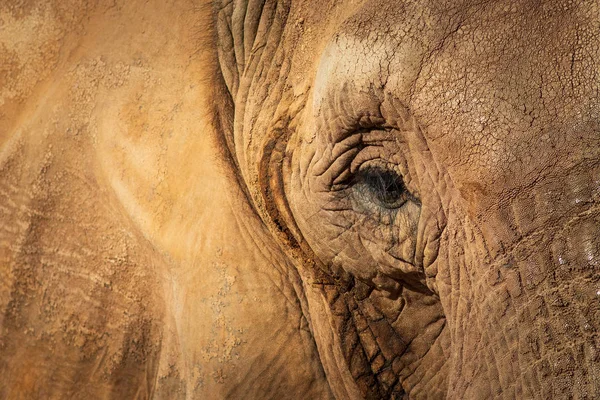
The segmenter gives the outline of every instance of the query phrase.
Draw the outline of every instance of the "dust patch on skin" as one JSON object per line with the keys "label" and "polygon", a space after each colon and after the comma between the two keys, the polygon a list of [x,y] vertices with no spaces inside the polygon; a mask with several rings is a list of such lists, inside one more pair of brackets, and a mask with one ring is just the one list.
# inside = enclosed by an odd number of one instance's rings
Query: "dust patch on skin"
{"label": "dust patch on skin", "polygon": [[78,43],[78,37],[84,30],[84,23],[97,5],[97,1],[71,0],[58,2],[9,0],[0,3],[0,141],[3,141],[2,135],[10,131],[15,123],[14,116],[20,115],[22,110],[27,109],[27,103],[33,99],[44,81],[48,80],[72,47]]}
{"label": "dust patch on skin", "polygon": [[[140,57],[128,64],[118,63],[110,67],[99,91],[100,103],[104,114],[117,116],[113,118],[102,118],[94,138],[102,177],[114,191],[117,197],[148,238],[165,234],[164,228],[173,222],[173,216],[164,210],[170,210],[180,199],[178,192],[172,190],[174,183],[168,179],[175,169],[180,168],[179,160],[172,160],[173,146],[180,142],[182,133],[176,119],[185,117],[185,112],[181,111],[182,98],[185,94],[171,82],[174,78],[167,72],[148,67],[144,59]],[[173,88],[166,95],[162,92],[167,84]]]}
{"label": "dust patch on skin", "polygon": [[[242,296],[233,291],[232,288],[236,280],[236,275],[226,263],[221,260],[222,254],[222,249],[218,248],[217,253],[218,259],[211,264],[212,268],[217,271],[218,277],[218,290],[216,294],[208,297],[206,300],[210,305],[213,316],[214,325],[210,332],[209,342],[207,346],[203,347],[200,352],[202,360],[207,363],[213,360],[218,362],[219,366],[213,369],[210,374],[214,381],[221,384],[225,382],[228,376],[223,367],[227,364],[227,368],[235,368],[236,362],[240,357],[239,352],[235,350],[246,342],[243,338],[244,329],[236,327],[226,315],[226,310],[231,307],[235,307],[235,303],[242,303]],[[202,378],[199,370],[196,367],[193,372],[195,382]]]}
{"label": "dust patch on skin", "polygon": [[0,8],[0,55],[0,108],[9,100],[23,100],[29,95],[36,84],[50,74],[58,59],[58,51],[60,47],[60,40],[64,33],[57,21],[51,17],[52,12],[51,8],[48,4],[32,11],[29,15],[19,18],[12,12],[5,7]]}
{"label": "dust patch on skin", "polygon": [[[111,66],[107,65],[101,56],[96,58],[84,61],[71,70],[68,75],[72,84],[69,95],[72,100],[70,104],[73,104],[68,116],[69,126],[64,127],[64,132],[69,136],[76,136],[83,133],[87,133],[91,135],[94,143],[96,142],[97,127],[93,115],[95,104],[93,100],[97,97],[98,92],[101,88],[110,89],[116,88],[124,85],[129,75],[130,67],[121,63]],[[56,125],[60,124],[60,119],[58,118],[54,121]],[[62,115],[57,109],[57,116]]]}

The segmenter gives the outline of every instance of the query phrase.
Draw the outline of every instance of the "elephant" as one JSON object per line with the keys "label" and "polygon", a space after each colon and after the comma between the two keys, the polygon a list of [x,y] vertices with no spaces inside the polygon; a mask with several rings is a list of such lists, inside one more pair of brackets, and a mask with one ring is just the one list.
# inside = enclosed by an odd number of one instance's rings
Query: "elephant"
{"label": "elephant", "polygon": [[600,397],[600,5],[597,0],[443,0],[439,1],[185,0],[174,1],[108,0],[30,1],[7,0],[0,6],[0,399],[56,398],[253,399],[436,399],[539,398],[590,399]]}

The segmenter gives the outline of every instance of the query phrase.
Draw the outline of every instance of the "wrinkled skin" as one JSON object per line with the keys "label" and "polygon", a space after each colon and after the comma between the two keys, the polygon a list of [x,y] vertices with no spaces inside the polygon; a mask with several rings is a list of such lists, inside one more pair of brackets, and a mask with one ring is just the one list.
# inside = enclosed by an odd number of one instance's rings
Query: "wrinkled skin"
{"label": "wrinkled skin", "polygon": [[[600,396],[600,92],[600,3],[591,2],[441,1],[269,2],[226,1],[202,5],[183,3],[145,8],[135,3],[71,5],[79,14],[53,6],[40,18],[51,25],[50,67],[35,69],[36,51],[17,53],[1,104],[0,175],[2,202],[0,245],[0,377],[0,397],[307,398],[367,399],[392,398],[596,398]],[[0,11],[17,27],[28,26],[18,4]],[[30,49],[45,48],[39,28],[30,37]],[[18,80],[28,72],[42,75],[37,81]]]}

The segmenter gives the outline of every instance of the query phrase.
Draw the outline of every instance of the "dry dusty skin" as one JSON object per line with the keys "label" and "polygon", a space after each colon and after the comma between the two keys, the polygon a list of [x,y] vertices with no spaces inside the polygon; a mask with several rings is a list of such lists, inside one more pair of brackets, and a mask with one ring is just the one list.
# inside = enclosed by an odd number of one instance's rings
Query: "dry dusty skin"
{"label": "dry dusty skin", "polygon": [[0,399],[375,399],[600,398],[600,73],[600,5],[598,1],[430,0],[407,1],[215,0],[0,0]]}

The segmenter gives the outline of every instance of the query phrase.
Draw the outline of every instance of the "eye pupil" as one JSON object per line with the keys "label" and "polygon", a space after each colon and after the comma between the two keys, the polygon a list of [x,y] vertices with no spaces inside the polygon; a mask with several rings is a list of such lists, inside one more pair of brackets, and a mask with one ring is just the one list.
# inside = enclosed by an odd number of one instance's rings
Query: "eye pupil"
{"label": "eye pupil", "polygon": [[362,173],[360,178],[375,201],[385,208],[398,208],[403,204],[406,196],[406,190],[401,176],[394,171],[377,168],[370,168]]}

